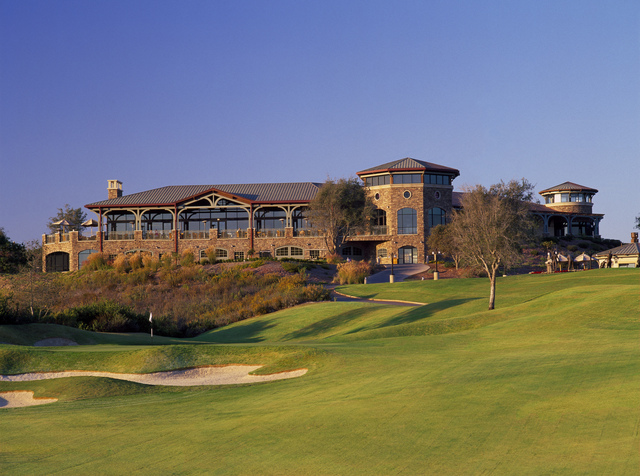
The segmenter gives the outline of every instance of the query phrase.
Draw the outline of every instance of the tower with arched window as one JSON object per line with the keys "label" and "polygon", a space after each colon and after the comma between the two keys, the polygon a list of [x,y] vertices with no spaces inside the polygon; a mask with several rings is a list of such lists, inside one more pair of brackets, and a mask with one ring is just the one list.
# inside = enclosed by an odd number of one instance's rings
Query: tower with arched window
{"label": "tower with arched window", "polygon": [[425,262],[428,253],[426,241],[431,229],[438,224],[445,224],[450,217],[452,208],[453,180],[460,174],[457,169],[410,158],[405,158],[357,172],[367,188],[376,207],[375,220],[376,231],[384,230],[384,233],[372,233],[361,238],[362,245],[371,249],[382,263],[389,263],[395,258],[398,263]]}

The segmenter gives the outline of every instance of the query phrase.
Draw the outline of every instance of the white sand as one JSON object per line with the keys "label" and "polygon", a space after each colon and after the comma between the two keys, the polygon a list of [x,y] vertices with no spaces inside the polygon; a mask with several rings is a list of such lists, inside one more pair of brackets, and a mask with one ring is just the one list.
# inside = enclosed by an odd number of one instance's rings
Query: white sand
{"label": "white sand", "polygon": [[54,398],[33,398],[34,392],[30,391],[14,391],[10,392],[0,392],[0,408],[11,408],[22,407],[45,404],[57,402],[58,400]]}
{"label": "white sand", "polygon": [[209,366],[180,370],[143,374],[103,372],[97,371],[77,371],[39,372],[11,375],[0,375],[0,381],[8,382],[29,381],[58,378],[90,376],[113,378],[151,385],[182,386],[215,385],[222,385],[252,383],[277,380],[303,376],[308,369],[302,369],[265,375],[249,375],[249,373],[262,367],[258,365],[228,365],[226,366]]}

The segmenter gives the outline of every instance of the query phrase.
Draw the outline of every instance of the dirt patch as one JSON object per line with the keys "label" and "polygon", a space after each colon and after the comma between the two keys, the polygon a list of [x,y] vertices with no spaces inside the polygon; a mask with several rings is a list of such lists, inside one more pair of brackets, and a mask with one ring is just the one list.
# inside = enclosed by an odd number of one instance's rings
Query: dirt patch
{"label": "dirt patch", "polygon": [[53,403],[59,401],[55,398],[34,398],[34,392],[30,391],[13,391],[11,392],[0,392],[0,408],[12,408],[23,407]]}

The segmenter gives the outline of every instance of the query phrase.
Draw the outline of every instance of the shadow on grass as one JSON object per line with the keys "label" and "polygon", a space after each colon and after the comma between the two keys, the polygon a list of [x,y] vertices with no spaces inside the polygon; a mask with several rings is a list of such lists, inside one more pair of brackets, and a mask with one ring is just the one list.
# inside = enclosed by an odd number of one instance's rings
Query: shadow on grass
{"label": "shadow on grass", "polygon": [[291,339],[299,339],[303,338],[316,337],[338,327],[345,325],[351,321],[365,317],[371,312],[370,307],[364,307],[362,308],[354,309],[320,320],[284,336],[284,340]]}
{"label": "shadow on grass", "polygon": [[463,299],[450,299],[410,309],[393,317],[393,318],[377,327],[393,326],[403,324],[411,323],[424,318],[430,317],[437,312],[445,310],[473,301],[480,299],[481,298],[467,298]]}
{"label": "shadow on grass", "polygon": [[410,324],[433,316],[436,313],[451,308],[476,300],[481,298],[468,298],[464,299],[451,299],[438,302],[417,307],[410,308],[406,311],[395,315],[390,319],[377,325],[369,327],[361,327],[351,330],[346,334],[354,334],[360,332],[376,329],[381,329],[406,324]]}
{"label": "shadow on grass", "polygon": [[267,330],[276,326],[271,320],[262,319],[260,320],[255,320],[249,323],[238,326],[223,328],[212,332],[207,335],[200,335],[199,339],[215,343],[256,343],[265,341],[266,339],[262,334]]}

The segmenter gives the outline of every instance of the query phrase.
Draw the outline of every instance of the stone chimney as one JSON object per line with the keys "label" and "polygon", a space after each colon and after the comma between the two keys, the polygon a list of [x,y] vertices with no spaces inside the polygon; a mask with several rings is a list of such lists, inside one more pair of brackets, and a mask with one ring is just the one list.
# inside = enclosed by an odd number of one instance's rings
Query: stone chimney
{"label": "stone chimney", "polygon": [[631,235],[631,243],[638,243],[638,233],[636,232],[632,232]]}
{"label": "stone chimney", "polygon": [[108,199],[112,199],[117,198],[122,196],[122,182],[121,182],[117,180],[108,180]]}

